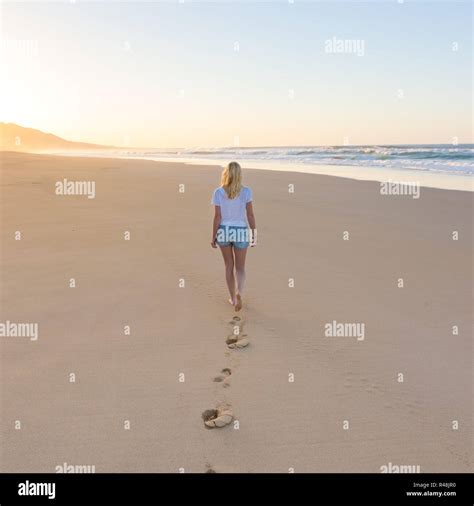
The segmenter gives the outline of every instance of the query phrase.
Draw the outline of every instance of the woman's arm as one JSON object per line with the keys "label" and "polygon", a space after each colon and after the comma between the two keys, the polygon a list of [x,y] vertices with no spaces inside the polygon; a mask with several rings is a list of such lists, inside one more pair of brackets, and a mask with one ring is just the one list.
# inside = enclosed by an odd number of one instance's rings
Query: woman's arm
{"label": "woman's arm", "polygon": [[221,221],[221,215],[220,206],[215,205],[215,212],[213,222],[213,228],[212,232],[211,245],[213,248],[217,248],[216,241],[217,231]]}
{"label": "woman's arm", "polygon": [[256,245],[257,239],[257,235],[256,222],[254,213],[253,208],[252,201],[251,201],[246,204],[247,219],[248,219],[249,226],[251,230],[251,245],[252,247]]}

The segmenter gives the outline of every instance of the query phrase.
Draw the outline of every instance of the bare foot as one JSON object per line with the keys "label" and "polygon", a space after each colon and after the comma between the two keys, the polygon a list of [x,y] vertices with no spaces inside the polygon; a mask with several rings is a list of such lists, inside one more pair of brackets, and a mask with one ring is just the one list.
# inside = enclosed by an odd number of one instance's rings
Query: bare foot
{"label": "bare foot", "polygon": [[229,304],[230,304],[234,306],[235,306],[236,302],[231,299],[228,300]]}
{"label": "bare foot", "polygon": [[237,312],[241,310],[242,308],[242,298],[240,294],[237,294],[236,296],[235,311]]}

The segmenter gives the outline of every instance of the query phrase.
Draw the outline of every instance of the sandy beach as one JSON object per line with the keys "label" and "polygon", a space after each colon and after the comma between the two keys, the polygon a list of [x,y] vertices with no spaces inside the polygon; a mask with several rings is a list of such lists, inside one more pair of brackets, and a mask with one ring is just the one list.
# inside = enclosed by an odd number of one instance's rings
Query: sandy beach
{"label": "sandy beach", "polygon": [[[253,170],[244,171],[245,183],[253,188],[259,244],[248,253],[246,294],[237,325],[227,299],[222,258],[210,245],[212,210],[209,199],[219,180],[221,167],[119,159],[76,158],[3,152],[1,156],[1,321],[38,323],[38,338],[7,336],[0,337],[1,422],[0,472],[55,472],[60,465],[93,466],[96,472],[297,472],[381,472],[384,466],[419,466],[420,472],[472,472],[472,263],[472,192],[422,188],[420,198],[380,195],[380,184],[321,175]],[[233,411],[234,423],[220,429],[206,430],[201,412],[224,405]],[[55,183],[62,180],[95,182],[95,196],[55,194]],[[327,336],[327,323],[363,323],[363,335]],[[251,343],[244,349],[229,349],[225,342],[237,326]],[[232,373],[223,381],[214,381],[224,367]]]}

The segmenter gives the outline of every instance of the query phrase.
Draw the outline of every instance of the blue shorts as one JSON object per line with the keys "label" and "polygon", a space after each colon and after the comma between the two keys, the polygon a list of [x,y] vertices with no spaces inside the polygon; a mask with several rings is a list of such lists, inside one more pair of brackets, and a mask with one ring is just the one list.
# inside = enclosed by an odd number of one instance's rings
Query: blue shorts
{"label": "blue shorts", "polygon": [[233,246],[238,249],[243,249],[248,248],[250,243],[249,238],[249,230],[247,226],[242,226],[220,225],[217,231],[216,241],[219,246]]}

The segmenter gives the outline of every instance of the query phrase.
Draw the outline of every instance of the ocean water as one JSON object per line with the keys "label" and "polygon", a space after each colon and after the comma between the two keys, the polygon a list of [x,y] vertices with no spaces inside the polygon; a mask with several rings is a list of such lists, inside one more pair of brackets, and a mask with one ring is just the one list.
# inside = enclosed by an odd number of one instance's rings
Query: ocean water
{"label": "ocean water", "polygon": [[114,148],[101,151],[69,152],[63,154],[69,156],[127,158],[160,161],[172,161],[190,164],[214,164],[223,166],[230,161],[238,161],[244,169],[254,169],[322,174],[359,180],[412,182],[418,186],[474,192],[474,144],[446,145],[391,145],[369,146],[333,146],[321,147],[317,146],[279,147],[238,147],[195,149]]}
{"label": "ocean water", "polygon": [[461,144],[457,145],[392,145],[370,146],[339,146],[319,147],[315,146],[297,147],[259,147],[255,148],[235,147],[208,149],[164,149],[130,150],[124,149],[117,152],[121,156],[167,159],[178,159],[215,160],[220,162],[235,160],[248,165],[248,162],[281,162],[286,164],[317,165],[326,165],[360,167],[382,168],[440,173],[452,175],[470,176],[474,175],[474,144]]}

